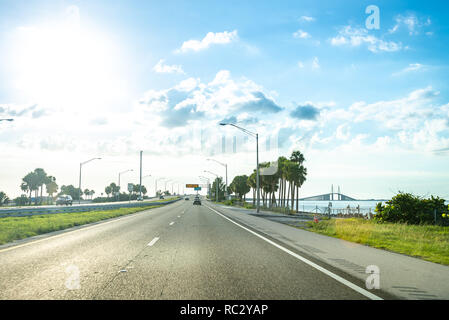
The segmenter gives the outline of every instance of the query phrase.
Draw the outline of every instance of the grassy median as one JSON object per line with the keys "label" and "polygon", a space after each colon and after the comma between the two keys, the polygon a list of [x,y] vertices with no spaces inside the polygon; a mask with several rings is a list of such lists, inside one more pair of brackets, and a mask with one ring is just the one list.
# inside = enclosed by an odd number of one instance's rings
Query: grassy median
{"label": "grassy median", "polygon": [[66,229],[72,227],[130,214],[141,211],[154,208],[160,207],[163,205],[154,205],[149,206],[130,208],[123,208],[110,210],[98,211],[63,213],[38,215],[23,217],[12,217],[0,218],[0,244],[4,244],[13,241],[54,231]]}
{"label": "grassy median", "polygon": [[338,219],[322,220],[318,223],[308,222],[308,230],[325,235],[334,237],[366,245],[416,257],[429,261],[446,265],[449,265],[449,227],[425,225],[411,225],[395,223],[376,223],[375,221],[356,218],[348,218],[344,219]]}

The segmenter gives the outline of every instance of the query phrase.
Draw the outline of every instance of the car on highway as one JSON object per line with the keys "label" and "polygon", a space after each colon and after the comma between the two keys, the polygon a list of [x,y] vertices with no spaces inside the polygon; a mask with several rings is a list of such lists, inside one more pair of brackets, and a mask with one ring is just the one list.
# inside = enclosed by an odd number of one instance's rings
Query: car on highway
{"label": "car on highway", "polygon": [[62,195],[58,197],[56,201],[56,205],[71,205],[73,204],[73,200],[71,196],[69,195]]}
{"label": "car on highway", "polygon": [[199,197],[197,196],[196,196],[193,202],[193,205],[201,205],[201,201]]}
{"label": "car on highway", "polygon": [[189,197],[185,197],[185,200],[189,200]]}
{"label": "car on highway", "polygon": [[143,201],[143,197],[139,196],[137,197],[137,201]]}

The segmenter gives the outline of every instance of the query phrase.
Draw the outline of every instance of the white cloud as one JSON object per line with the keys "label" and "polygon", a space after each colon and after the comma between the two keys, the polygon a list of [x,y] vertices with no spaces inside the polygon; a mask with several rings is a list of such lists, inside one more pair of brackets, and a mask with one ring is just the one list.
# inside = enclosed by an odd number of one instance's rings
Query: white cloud
{"label": "white cloud", "polygon": [[183,81],[174,87],[163,90],[150,90],[146,92],[140,102],[142,113],[150,111],[152,118],[155,114],[159,116],[159,126],[172,127],[182,127],[187,126],[196,121],[200,121],[200,123],[211,123],[214,125],[223,119],[229,117],[233,117],[245,119],[250,119],[246,116],[242,116],[242,114],[250,114],[254,117],[264,118],[270,114],[276,114],[283,109],[276,104],[273,97],[264,91],[260,86],[249,80],[245,79],[236,80],[232,78],[230,72],[226,70],[221,70],[215,76],[213,80],[208,83],[203,83],[200,79],[190,78]]}
{"label": "white cloud", "polygon": [[304,68],[304,66],[303,62],[299,61],[298,64],[297,64],[300,69]]}
{"label": "white cloud", "polygon": [[164,64],[165,59],[161,59],[154,67],[153,70],[158,73],[174,73],[185,74],[185,73],[180,65],[168,65]]}
{"label": "white cloud", "polygon": [[417,90],[410,93],[407,97],[399,99],[387,101],[381,101],[369,104],[362,102],[356,102],[350,106],[349,111],[353,112],[354,122],[373,121],[378,122],[378,127],[382,127],[394,130],[417,130],[422,124],[424,119],[434,116],[436,112],[432,102],[435,97],[439,95],[439,92],[434,90],[430,87]]}
{"label": "white cloud", "polygon": [[368,32],[368,30],[361,28],[354,28],[350,26],[346,26],[339,30],[338,35],[330,39],[331,44],[335,46],[339,46],[348,45],[354,47],[358,47],[362,45],[367,45],[368,50],[375,53],[380,51],[389,52],[393,52],[398,51],[402,49],[402,44],[392,41],[387,41],[380,39],[373,35]]}
{"label": "white cloud", "polygon": [[306,39],[311,38],[311,35],[308,33],[300,29],[299,30],[293,33],[293,37],[295,38],[302,39]]}
{"label": "white cloud", "polygon": [[308,16],[301,16],[298,20],[301,22],[312,22],[316,20],[314,17]]}
{"label": "white cloud", "polygon": [[389,31],[389,33],[395,33],[399,30],[401,26],[404,26],[408,31],[409,35],[417,35],[421,32],[419,30],[424,27],[430,26],[432,23],[430,18],[422,19],[418,18],[415,14],[410,14],[405,16],[403,15],[397,15],[395,19],[396,23]]}
{"label": "white cloud", "polygon": [[228,44],[232,42],[237,40],[238,38],[237,30],[231,32],[225,31],[216,33],[210,32],[201,40],[190,40],[186,41],[182,44],[181,48],[176,51],[183,53],[190,51],[195,51],[195,52],[209,48],[212,44]]}
{"label": "white cloud", "polygon": [[414,72],[422,70],[424,70],[425,66],[419,63],[412,63],[414,64],[409,64],[409,66],[405,68],[398,72],[391,74],[394,76],[398,76],[407,73]]}
{"label": "white cloud", "polygon": [[342,124],[337,127],[336,134],[336,138],[339,140],[348,140],[350,136],[350,126],[349,128],[348,124]]}
{"label": "white cloud", "polygon": [[320,68],[319,59],[316,57],[315,56],[312,62],[312,68],[314,69],[318,69]]}

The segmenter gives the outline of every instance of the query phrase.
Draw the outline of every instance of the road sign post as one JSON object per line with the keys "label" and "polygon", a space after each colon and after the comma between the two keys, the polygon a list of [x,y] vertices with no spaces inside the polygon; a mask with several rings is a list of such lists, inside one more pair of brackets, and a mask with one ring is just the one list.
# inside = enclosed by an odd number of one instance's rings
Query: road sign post
{"label": "road sign post", "polygon": [[131,193],[134,189],[134,184],[132,183],[128,183],[129,199],[129,203],[131,200]]}

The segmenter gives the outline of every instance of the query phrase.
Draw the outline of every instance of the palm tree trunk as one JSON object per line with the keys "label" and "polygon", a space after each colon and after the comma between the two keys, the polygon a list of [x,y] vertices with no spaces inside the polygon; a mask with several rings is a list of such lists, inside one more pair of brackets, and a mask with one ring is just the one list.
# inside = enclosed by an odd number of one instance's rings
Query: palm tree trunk
{"label": "palm tree trunk", "polygon": [[298,214],[299,210],[299,187],[297,184],[296,191],[296,211]]}
{"label": "palm tree trunk", "polygon": [[292,199],[291,201],[292,205],[292,209],[294,208],[295,200],[295,189],[296,185],[292,180]]}
{"label": "palm tree trunk", "polygon": [[284,183],[283,198],[283,205],[285,208],[287,204],[286,200],[287,202],[287,179],[284,178],[284,182],[282,183]]}
{"label": "palm tree trunk", "polygon": [[283,184],[283,180],[281,177],[280,182],[280,190],[279,197],[280,207],[283,207],[283,192],[284,188]]}

